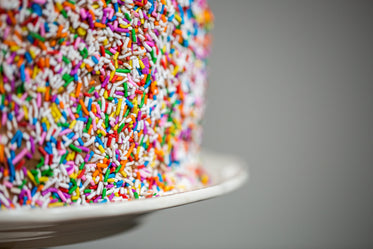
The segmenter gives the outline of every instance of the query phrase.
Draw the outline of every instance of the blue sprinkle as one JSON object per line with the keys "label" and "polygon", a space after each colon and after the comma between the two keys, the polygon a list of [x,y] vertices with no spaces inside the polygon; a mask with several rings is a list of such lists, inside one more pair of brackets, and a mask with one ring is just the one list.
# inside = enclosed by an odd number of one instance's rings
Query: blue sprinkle
{"label": "blue sprinkle", "polygon": [[13,115],[11,113],[7,113],[9,114],[7,115],[9,120],[12,121],[13,119]]}
{"label": "blue sprinkle", "polygon": [[109,174],[108,178],[114,178],[115,177],[115,173],[110,173],[112,174]]}
{"label": "blue sprinkle", "polygon": [[79,142],[80,146],[83,146],[84,144],[83,140],[82,140],[80,136],[77,140]]}
{"label": "blue sprinkle", "polygon": [[33,3],[35,4],[32,4],[31,8],[33,11],[35,13],[39,16],[43,15],[42,14],[42,10],[40,6],[40,5]]}
{"label": "blue sprinkle", "polygon": [[96,57],[95,56],[91,56],[91,58],[95,64],[98,64],[98,61]]}
{"label": "blue sprinkle", "polygon": [[20,72],[21,80],[24,84],[25,81],[25,66],[23,63],[20,68]]}
{"label": "blue sprinkle", "polygon": [[34,187],[31,192],[31,196],[34,196],[37,190],[37,187]]}
{"label": "blue sprinkle", "polygon": [[72,132],[67,135],[66,136],[67,138],[72,139],[72,136],[73,138],[75,134],[76,133]]}
{"label": "blue sprinkle", "polygon": [[114,8],[115,12],[118,12],[118,3],[116,1],[114,4]]}
{"label": "blue sprinkle", "polygon": [[94,154],[94,152],[92,150],[89,155],[89,161],[91,159]]}
{"label": "blue sprinkle", "polygon": [[91,111],[92,99],[89,99],[87,110],[90,112]]}
{"label": "blue sprinkle", "polygon": [[[132,108],[134,107],[132,103],[127,99],[125,100],[126,102],[126,104]],[[155,96],[155,95],[154,94],[154,96]]]}
{"label": "blue sprinkle", "polygon": [[85,122],[89,119],[86,117],[80,117],[75,120],[80,121],[81,121]]}
{"label": "blue sprinkle", "polygon": [[32,62],[32,58],[29,52],[25,52],[25,57],[28,63],[31,63]]}
{"label": "blue sprinkle", "polygon": [[42,122],[42,127],[44,132],[47,132],[47,127],[45,122]]}

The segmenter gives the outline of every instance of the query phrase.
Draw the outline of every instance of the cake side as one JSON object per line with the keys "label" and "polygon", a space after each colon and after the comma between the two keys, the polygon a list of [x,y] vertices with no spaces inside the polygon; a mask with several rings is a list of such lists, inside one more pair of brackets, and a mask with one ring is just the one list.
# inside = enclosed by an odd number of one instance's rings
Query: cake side
{"label": "cake side", "polygon": [[199,150],[206,83],[206,57],[209,52],[210,37],[208,32],[212,24],[212,15],[205,0],[187,1],[131,1],[65,1],[36,0],[32,1],[0,1],[0,8],[0,136],[0,204],[2,208],[35,207],[48,207],[146,198],[182,190],[206,181],[195,157]]}

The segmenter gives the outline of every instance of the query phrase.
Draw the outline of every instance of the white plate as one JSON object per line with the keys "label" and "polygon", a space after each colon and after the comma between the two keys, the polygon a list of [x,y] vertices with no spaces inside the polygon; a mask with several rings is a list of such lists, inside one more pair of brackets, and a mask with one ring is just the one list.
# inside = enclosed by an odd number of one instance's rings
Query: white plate
{"label": "white plate", "polygon": [[201,156],[202,158],[202,164],[209,174],[212,180],[211,185],[206,187],[190,191],[155,198],[138,200],[127,202],[108,203],[83,206],[64,207],[47,209],[16,210],[4,211],[0,211],[0,248],[37,248],[61,245],[86,241],[101,238],[128,230],[140,223],[143,215],[152,212],[162,209],[183,205],[219,196],[234,190],[241,186],[247,180],[248,175],[243,162],[234,157],[203,152]]}

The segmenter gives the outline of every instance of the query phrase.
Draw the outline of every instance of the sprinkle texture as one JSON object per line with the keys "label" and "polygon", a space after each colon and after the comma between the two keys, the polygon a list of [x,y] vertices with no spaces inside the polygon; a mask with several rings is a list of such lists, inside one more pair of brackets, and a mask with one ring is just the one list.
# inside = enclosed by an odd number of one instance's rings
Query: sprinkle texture
{"label": "sprinkle texture", "polygon": [[199,166],[196,158],[201,140],[201,120],[204,109],[204,96],[206,85],[206,58],[209,53],[210,41],[209,31],[212,26],[213,17],[205,0],[33,0],[0,0],[0,209],[80,205],[146,198],[182,191],[196,185],[208,183],[208,178]]}

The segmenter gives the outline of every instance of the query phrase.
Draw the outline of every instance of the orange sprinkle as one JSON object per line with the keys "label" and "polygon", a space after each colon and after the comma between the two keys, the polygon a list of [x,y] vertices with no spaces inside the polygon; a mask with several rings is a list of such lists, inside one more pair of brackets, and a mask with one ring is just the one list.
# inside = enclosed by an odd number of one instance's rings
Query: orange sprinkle
{"label": "orange sprinkle", "polygon": [[20,57],[20,58],[17,64],[17,67],[21,67],[22,64],[24,60],[23,57]]}
{"label": "orange sprinkle", "polygon": [[87,115],[89,115],[89,113],[82,99],[80,99],[79,102],[81,104],[83,112]]}
{"label": "orange sprinkle", "polygon": [[72,10],[75,10],[75,5],[71,4],[73,3],[68,2],[64,2],[63,5],[66,6],[70,7]]}
{"label": "orange sprinkle", "polygon": [[53,48],[56,44],[56,40],[51,40],[50,44]]}
{"label": "orange sprinkle", "polygon": [[41,49],[45,51],[47,50],[47,48],[43,42],[42,41],[38,41],[38,44]]}
{"label": "orange sprinkle", "polygon": [[132,143],[130,148],[125,156],[125,157],[129,157],[135,146],[135,143]]}
{"label": "orange sprinkle", "polygon": [[93,127],[93,125],[91,124],[88,131],[88,134],[91,134],[91,131]]}
{"label": "orange sprinkle", "polygon": [[100,28],[106,28],[106,25],[102,23],[96,22],[94,24],[95,27]]}
{"label": "orange sprinkle", "polygon": [[51,67],[50,66],[49,61],[49,57],[46,57],[46,59],[45,63],[47,68]]}
{"label": "orange sprinkle", "polygon": [[86,64],[85,66],[88,72],[90,72],[94,69],[88,64]]}
{"label": "orange sprinkle", "polygon": [[76,90],[75,97],[78,98],[79,97],[82,85],[82,82],[78,82]]}
{"label": "orange sprinkle", "polygon": [[48,87],[50,86],[46,87],[45,96],[45,101],[49,101],[50,95],[50,87]]}
{"label": "orange sprinkle", "polygon": [[61,37],[63,26],[61,25],[59,25],[57,32],[57,37]]}
{"label": "orange sprinkle", "polygon": [[64,104],[61,100],[59,104],[62,110],[63,108],[64,110]]}

